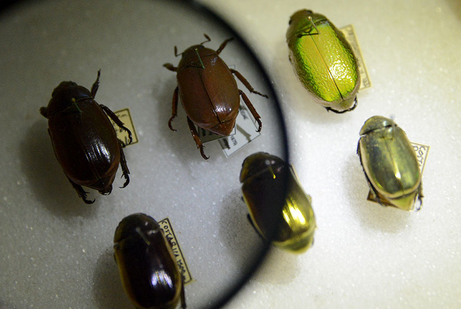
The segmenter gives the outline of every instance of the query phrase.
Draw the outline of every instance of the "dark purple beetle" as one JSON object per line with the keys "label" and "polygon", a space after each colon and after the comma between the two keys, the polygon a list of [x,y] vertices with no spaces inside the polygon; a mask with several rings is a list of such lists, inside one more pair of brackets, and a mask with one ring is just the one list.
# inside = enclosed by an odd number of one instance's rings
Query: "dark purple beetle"
{"label": "dark purple beetle", "polygon": [[166,68],[177,73],[177,81],[178,85],[173,94],[172,107],[172,116],[168,123],[171,130],[175,131],[171,125],[172,121],[177,115],[178,95],[186,112],[190,131],[203,158],[208,159],[203,150],[203,146],[194,124],[206,130],[222,136],[228,136],[233,130],[239,109],[241,96],[248,108],[259,125],[258,133],[262,125],[259,115],[244,92],[238,88],[233,74],[244,84],[249,91],[267,98],[268,96],[257,92],[239,72],[229,68],[219,55],[226,45],[232,38],[224,41],[216,51],[203,46],[203,44],[212,40],[205,34],[207,40],[198,45],[191,46],[179,55],[175,46],[175,56],[182,55],[178,68],[169,63],[163,64]]}
{"label": "dark purple beetle", "polygon": [[86,198],[87,193],[81,186],[85,186],[97,190],[103,195],[107,195],[111,193],[113,183],[119,164],[121,164],[123,175],[126,180],[122,188],[126,187],[129,183],[129,171],[122,148],[126,145],[118,139],[108,116],[121,128],[129,133],[130,144],[132,140],[130,131],[108,107],[97,103],[94,99],[99,86],[100,69],[96,80],[92,86],[91,91],[70,81],[61,82],[54,90],[48,106],[40,108],[40,113],[48,119],[48,130],[53,146],[56,157],[72,185],[84,202],[90,204],[94,202]]}

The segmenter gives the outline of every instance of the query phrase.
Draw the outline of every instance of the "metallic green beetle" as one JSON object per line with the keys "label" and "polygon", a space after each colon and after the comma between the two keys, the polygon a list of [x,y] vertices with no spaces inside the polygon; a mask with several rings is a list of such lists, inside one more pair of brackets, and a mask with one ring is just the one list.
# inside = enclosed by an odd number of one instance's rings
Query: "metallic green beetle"
{"label": "metallic green beetle", "polygon": [[410,142],[405,133],[393,120],[380,116],[375,116],[368,119],[361,128],[357,151],[364,171],[370,187],[370,194],[369,199],[373,200],[383,205],[393,206],[408,211],[414,210],[415,201],[419,200],[418,211],[422,204],[422,178],[416,155]]}
{"label": "metallic green beetle", "polygon": [[[297,253],[302,253],[312,246],[314,239],[314,233],[317,226],[313,210],[311,206],[311,197],[304,192],[298,181],[293,167],[287,164],[279,157],[262,152],[258,152],[247,157],[243,162],[240,179],[244,199],[248,207],[253,225],[266,240],[274,233],[275,222],[279,224],[279,228],[272,239],[274,245],[286,250]],[[277,205],[283,204],[282,213]],[[284,188],[288,189],[284,198]],[[287,187],[283,185],[287,179]]]}
{"label": "metallic green beetle", "polygon": [[323,15],[315,13],[309,10],[299,10],[291,16],[286,36],[289,49],[289,58],[299,79],[307,90],[314,95],[318,102],[328,110],[338,113],[342,113],[353,110],[357,104],[357,92],[360,86],[360,74],[358,68],[357,61],[349,44],[342,33]]}

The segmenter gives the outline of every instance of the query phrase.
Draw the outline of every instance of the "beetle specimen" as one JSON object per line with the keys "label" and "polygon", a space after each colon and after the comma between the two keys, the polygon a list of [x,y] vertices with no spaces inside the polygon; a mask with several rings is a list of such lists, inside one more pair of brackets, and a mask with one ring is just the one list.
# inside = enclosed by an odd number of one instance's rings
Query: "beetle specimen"
{"label": "beetle specimen", "polygon": [[172,121],[177,115],[178,95],[186,112],[189,129],[203,158],[208,159],[204,152],[202,142],[199,137],[195,125],[218,135],[228,136],[233,130],[239,109],[241,96],[259,126],[258,133],[261,129],[262,124],[259,115],[244,92],[238,88],[233,74],[244,84],[249,91],[267,98],[267,96],[256,91],[238,71],[229,68],[219,55],[232,38],[224,41],[216,51],[203,46],[203,44],[212,40],[205,34],[207,40],[198,45],[191,46],[182,53],[178,55],[176,45],[174,49],[176,57],[182,55],[178,68],[169,63],[163,65],[168,69],[177,73],[177,86],[173,93],[172,106],[172,116],[168,123],[169,127],[173,132]]}
{"label": "beetle specimen", "polygon": [[353,110],[357,104],[357,92],[360,86],[360,74],[358,68],[357,61],[349,44],[342,33],[324,16],[308,10],[300,10],[293,14],[290,19],[286,37],[289,49],[289,58],[299,79],[307,90],[312,93],[317,101],[329,111],[341,113]]}
{"label": "beetle specimen", "polygon": [[370,188],[371,199],[376,201],[382,205],[387,205],[392,206],[409,211],[414,209],[414,204],[417,198],[419,202],[418,210],[422,204],[422,185],[421,174],[416,155],[405,133],[393,120],[380,116],[375,116],[368,119],[361,128],[357,151],[362,166]]}
{"label": "beetle specimen", "polygon": [[[294,170],[292,166],[286,163],[279,157],[262,152],[258,152],[247,157],[243,162],[240,177],[244,199],[248,207],[252,223],[260,234],[266,239],[273,235],[273,244],[283,249],[297,253],[305,252],[313,243],[315,230],[317,226],[311,203],[311,197],[305,193],[299,183]],[[274,236],[274,229],[278,226],[277,231]]]}
{"label": "beetle specimen", "polygon": [[179,302],[181,302],[181,308],[186,308],[183,279],[176,262],[170,245],[157,222],[151,217],[142,213],[137,213],[125,217],[119,224],[115,232],[114,239],[114,254],[121,278],[124,289],[133,304],[137,308],[147,308],[151,309],[158,308],[176,308]]}
{"label": "beetle specimen", "polygon": [[111,193],[113,181],[120,163],[125,181],[123,188],[129,184],[129,171],[123,151],[124,143],[117,139],[116,133],[108,117],[112,119],[119,127],[127,131],[131,142],[131,133],[108,107],[97,103],[94,99],[99,86],[100,69],[90,91],[84,87],[70,81],[63,81],[52,91],[52,97],[47,107],[42,107],[39,112],[48,119],[48,130],[56,157],[62,167],[64,172],[80,198],[89,205],[95,201],[86,199],[87,192],[81,186],[85,186],[97,190],[102,194],[107,195]]}

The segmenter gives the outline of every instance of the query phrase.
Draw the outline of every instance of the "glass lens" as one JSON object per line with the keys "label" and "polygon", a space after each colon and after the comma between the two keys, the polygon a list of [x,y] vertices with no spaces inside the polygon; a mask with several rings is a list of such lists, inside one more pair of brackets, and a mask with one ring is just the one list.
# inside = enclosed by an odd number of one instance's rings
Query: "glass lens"
{"label": "glass lens", "polygon": [[[216,307],[232,296],[258,266],[267,248],[247,218],[248,211],[242,197],[239,175],[243,160],[253,152],[264,151],[287,159],[285,131],[276,95],[266,74],[250,49],[228,25],[204,8],[187,2],[134,0],[126,1],[46,1],[21,1],[0,14],[0,100],[2,108],[0,125],[4,134],[0,165],[4,176],[0,180],[1,201],[0,228],[2,254],[0,260],[2,294],[0,299],[7,307],[68,308],[130,308],[131,304],[123,289],[113,255],[113,238],[116,227],[124,217],[141,211],[159,221],[169,218],[193,280],[184,287],[188,308]],[[49,121],[40,115],[39,108],[47,106],[54,88],[62,81],[72,81],[90,90],[100,68],[101,72],[99,88],[94,99],[114,111],[129,108],[139,142],[123,148],[132,181],[124,189],[121,168],[117,171],[111,194],[104,196],[88,188],[88,200],[97,200],[91,205],[85,204],[76,194],[57,160],[47,130]],[[178,115],[172,122],[173,132],[167,124],[172,114],[172,99],[177,83],[176,74],[163,66],[166,62],[177,68],[182,55],[175,56],[174,47],[181,53],[191,46],[207,41],[204,34],[211,38],[202,46],[215,50],[227,39],[232,38],[219,55],[230,69],[240,72],[257,92],[268,94],[268,98],[252,93],[237,79],[237,85],[247,96],[261,117],[262,129],[258,137],[256,125],[250,129],[237,125],[234,133],[243,135],[243,141],[232,138],[204,143],[204,152],[210,159],[203,159],[191,135],[183,105],[206,110],[210,108],[199,98],[186,102],[178,101]],[[228,156],[224,150],[235,147],[234,143],[247,144]],[[239,113],[251,118],[249,110]],[[190,83],[204,84],[190,77]],[[82,133],[83,138],[93,138]]]}

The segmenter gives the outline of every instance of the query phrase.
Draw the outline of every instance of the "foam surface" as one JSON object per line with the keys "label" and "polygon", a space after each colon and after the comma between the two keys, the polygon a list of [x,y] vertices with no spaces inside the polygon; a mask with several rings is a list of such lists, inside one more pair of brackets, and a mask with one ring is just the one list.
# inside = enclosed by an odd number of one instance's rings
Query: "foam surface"
{"label": "foam surface", "polygon": [[[179,51],[202,41],[204,31],[213,39],[208,45],[216,48],[228,36],[206,22],[182,11],[155,8],[147,1],[135,1],[82,3],[78,1],[45,1],[19,7],[0,21],[0,101],[3,109],[0,115],[0,127],[4,135],[0,165],[3,175],[0,181],[0,307],[13,308],[132,308],[122,290],[112,255],[112,237],[118,222],[127,215],[141,210],[159,219],[170,217],[195,281],[185,288],[191,309],[206,305],[226,287],[228,275],[240,275],[250,253],[259,239],[246,220],[246,210],[241,198],[238,176],[242,160],[253,151],[280,152],[279,129],[269,102],[254,95],[249,96],[263,119],[262,136],[227,160],[217,144],[206,145],[206,153],[212,157],[206,163],[200,156],[189,133],[182,106],[174,123],[177,133],[169,131],[167,124],[171,111],[171,98],[175,84],[174,74],[161,66],[167,62],[178,64],[172,50],[176,44]],[[455,308],[461,306],[461,249],[457,184],[460,168],[461,107],[459,101],[460,67],[461,7],[457,0],[423,1],[319,1],[308,7],[306,1],[251,0],[246,1],[202,0],[220,13],[242,33],[268,69],[283,105],[289,135],[290,155],[305,191],[311,195],[318,226],[314,248],[299,257],[274,249],[262,269],[227,307],[232,308],[441,308]],[[102,74],[97,100],[115,110],[130,106],[140,142],[125,150],[132,177],[132,183],[124,190],[118,175],[111,196],[90,195],[98,200],[90,207],[79,200],[55,159],[46,130],[46,121],[37,110],[47,104],[53,89],[63,80],[71,80],[90,88],[100,67]],[[373,87],[358,94],[359,105],[353,112],[340,115],[329,113],[315,103],[296,78],[289,63],[285,35],[290,15],[303,7],[325,14],[337,27],[354,24]],[[432,146],[423,176],[424,202],[422,211],[409,213],[365,201],[369,190],[356,153],[360,129],[366,119],[374,115],[392,116],[412,141]],[[223,59],[234,66],[260,91],[266,90],[238,48],[232,42],[222,53]]]}
{"label": "foam surface", "polygon": [[[458,182],[460,167],[460,127],[461,106],[459,100],[460,71],[461,63],[458,38],[461,34],[461,7],[459,1],[320,1],[308,3],[304,1],[206,1],[242,31],[273,74],[273,81],[281,97],[289,133],[290,154],[304,189],[312,196],[318,227],[314,248],[300,256],[293,256],[275,249],[263,268],[227,308],[456,308],[460,306],[461,292],[461,243],[459,239],[461,210],[458,206]],[[329,113],[313,102],[294,75],[290,66],[285,38],[289,18],[295,11],[306,8],[324,14],[339,28],[350,24],[354,25],[373,86],[358,94],[359,105],[353,112],[341,115]],[[395,209],[382,207],[366,200],[368,189],[356,152],[360,129],[366,119],[374,115],[393,116],[400,127],[405,130],[410,140],[431,146],[423,177],[424,203],[422,210],[416,213],[408,213]]]}

